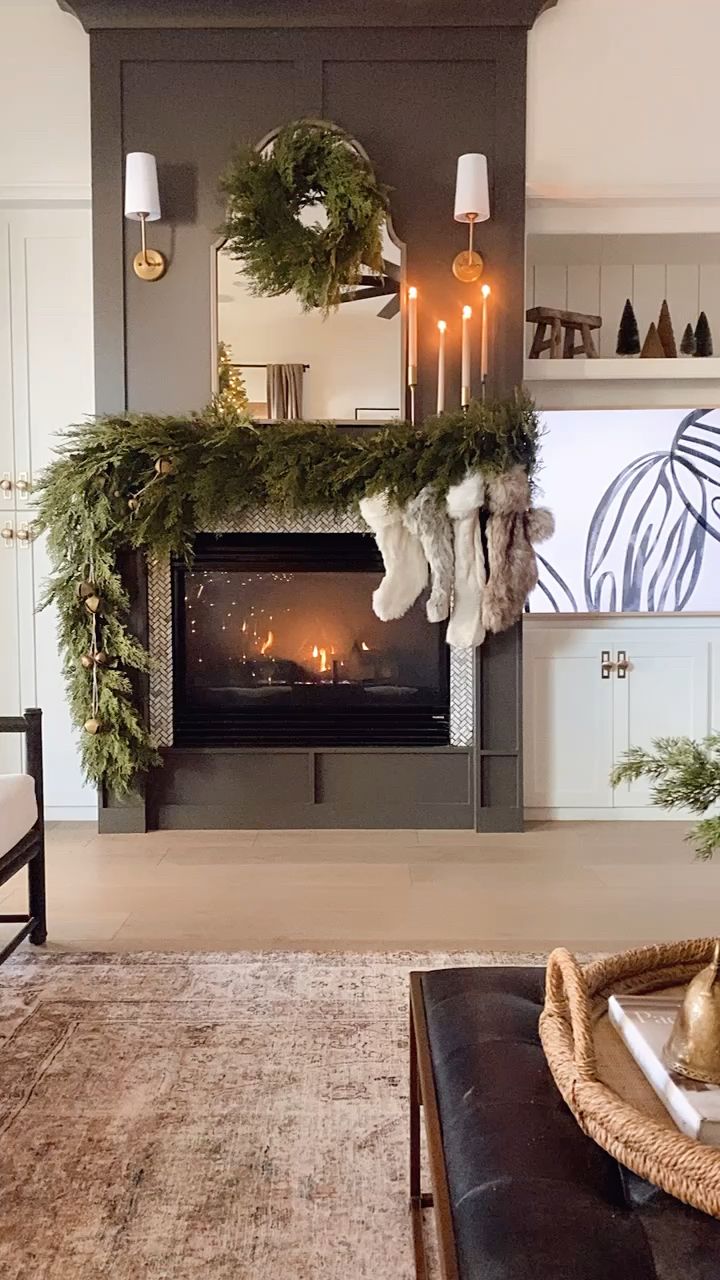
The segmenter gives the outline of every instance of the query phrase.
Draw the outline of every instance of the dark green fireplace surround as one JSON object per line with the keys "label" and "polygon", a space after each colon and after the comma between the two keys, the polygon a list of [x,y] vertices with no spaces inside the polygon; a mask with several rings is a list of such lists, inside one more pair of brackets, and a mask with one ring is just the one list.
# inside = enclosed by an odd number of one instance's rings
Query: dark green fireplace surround
{"label": "dark green fireplace surround", "polygon": [[[209,400],[211,360],[211,254],[222,212],[217,193],[217,179],[237,141],[257,141],[290,119],[306,116],[334,119],[364,145],[382,181],[390,185],[394,227],[407,246],[407,275],[439,314],[456,315],[469,296],[449,271],[453,256],[465,243],[464,229],[451,221],[455,161],[463,151],[482,150],[489,158],[492,216],[477,235],[493,288],[490,390],[505,395],[522,382],[524,318],[526,33],[553,0],[321,0],[59,0],[90,32],[92,129],[96,394],[97,411],[181,412],[201,408]],[[488,640],[476,656],[474,748],[237,750],[167,749],[164,767],[148,779],[142,796],[122,803],[108,795],[101,796],[101,831],[141,831],[149,827],[331,827],[465,828],[496,832],[522,829],[522,681],[521,626]],[[158,157],[164,219],[153,227],[153,242],[170,260],[167,276],[151,286],[135,278],[123,214],[123,156],[130,150],[148,150]],[[435,373],[432,324],[420,331],[418,415],[433,411]],[[145,564],[133,555],[124,565],[137,634],[148,638]],[[459,385],[459,353],[451,343],[447,385]]]}

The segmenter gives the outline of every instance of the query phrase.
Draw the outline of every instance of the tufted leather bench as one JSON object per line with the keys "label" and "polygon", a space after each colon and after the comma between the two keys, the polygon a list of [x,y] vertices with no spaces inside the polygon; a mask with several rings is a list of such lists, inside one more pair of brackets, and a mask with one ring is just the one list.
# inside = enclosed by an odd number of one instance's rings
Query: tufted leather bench
{"label": "tufted leather bench", "polygon": [[[543,968],[461,968],[411,974],[410,1151],[411,1206],[418,1280],[428,1276],[421,1210],[434,1205],[443,1280],[720,1280],[720,1222],[687,1207],[630,1173],[582,1133],[558,1092],[547,1067],[537,1030],[544,993]],[[423,1194],[420,1183],[420,1107],[424,1112],[433,1195]]]}

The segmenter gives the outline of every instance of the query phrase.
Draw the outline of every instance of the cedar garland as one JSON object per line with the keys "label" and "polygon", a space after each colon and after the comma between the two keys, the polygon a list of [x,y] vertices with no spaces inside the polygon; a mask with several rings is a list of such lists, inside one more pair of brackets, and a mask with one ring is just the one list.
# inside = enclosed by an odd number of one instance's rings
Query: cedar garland
{"label": "cedar garland", "polygon": [[[430,483],[440,497],[471,468],[493,475],[520,463],[531,477],[535,469],[540,428],[532,403],[520,399],[471,404],[467,412],[441,414],[419,428],[400,422],[374,431],[333,429],[332,424],[296,422],[263,425],[224,416],[191,417],[109,416],[70,427],[55,459],[43,476],[38,491],[40,528],[47,532],[52,571],[43,602],[57,605],[65,674],[73,722],[83,727],[92,709],[102,729],[82,734],[82,761],[87,778],[121,795],[130,790],[135,776],[160,762],[136,699],[135,678],[149,669],[149,654],[128,629],[129,602],[117,567],[123,551],[137,549],[148,555],[173,553],[191,560],[195,532],[215,528],[225,519],[259,507],[281,512],[341,513],[369,494],[386,491],[401,505]],[[89,586],[99,599],[97,644],[106,658],[99,673],[82,662],[91,647],[92,618],[79,591]]]}

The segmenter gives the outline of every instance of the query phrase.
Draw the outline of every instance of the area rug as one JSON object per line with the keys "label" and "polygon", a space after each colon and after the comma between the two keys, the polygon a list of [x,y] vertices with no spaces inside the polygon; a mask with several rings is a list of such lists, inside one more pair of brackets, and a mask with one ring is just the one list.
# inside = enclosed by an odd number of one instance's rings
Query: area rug
{"label": "area rug", "polygon": [[18,956],[0,970],[0,1275],[7,1280],[255,1280],[409,1280],[413,1274],[407,1202],[407,975],[411,969],[461,964],[540,963],[545,957],[512,955],[334,955],[268,953],[225,955]]}

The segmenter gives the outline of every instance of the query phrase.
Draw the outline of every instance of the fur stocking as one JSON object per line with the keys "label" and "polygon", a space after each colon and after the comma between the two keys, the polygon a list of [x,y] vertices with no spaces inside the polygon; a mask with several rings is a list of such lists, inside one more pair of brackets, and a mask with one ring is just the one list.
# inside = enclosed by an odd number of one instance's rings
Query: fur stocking
{"label": "fur stocking", "polygon": [[386,492],[361,499],[359,506],[361,514],[373,533],[385,565],[385,576],[373,595],[373,611],[383,622],[402,617],[414,603],[427,584],[428,567],[420,540],[403,524],[403,510],[389,501]]}
{"label": "fur stocking", "polygon": [[538,582],[537,562],[532,544],[549,538],[554,530],[554,519],[547,509],[529,510],[530,494],[529,481],[524,468],[517,466],[506,472],[487,481],[487,505],[489,513],[487,536],[489,574],[483,601],[482,618],[486,629],[494,633],[505,630],[521,617],[527,597]]}
{"label": "fur stocking", "polygon": [[480,525],[479,510],[483,505],[484,485],[482,476],[478,471],[467,475],[463,481],[449,489],[446,500],[448,514],[452,522],[454,549],[454,590],[452,612],[447,632],[447,642],[454,647],[475,647],[481,644],[485,635],[481,617],[485,576],[485,564]]}
{"label": "fur stocking", "polygon": [[408,530],[419,539],[431,572],[432,589],[426,607],[427,618],[432,623],[443,621],[448,617],[450,610],[450,600],[453,578],[453,556],[452,531],[445,507],[441,506],[431,487],[427,486],[404,508],[403,519]]}

